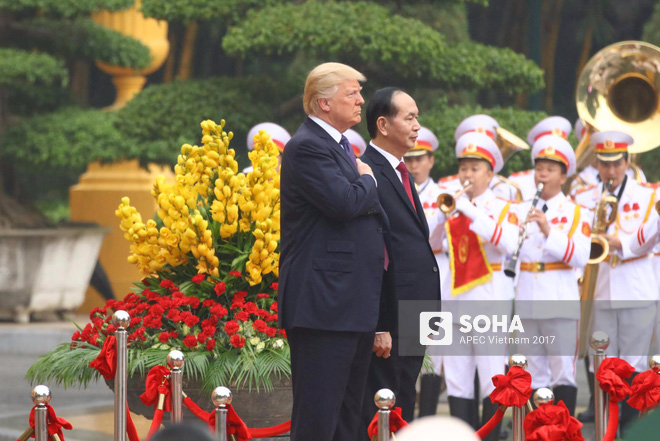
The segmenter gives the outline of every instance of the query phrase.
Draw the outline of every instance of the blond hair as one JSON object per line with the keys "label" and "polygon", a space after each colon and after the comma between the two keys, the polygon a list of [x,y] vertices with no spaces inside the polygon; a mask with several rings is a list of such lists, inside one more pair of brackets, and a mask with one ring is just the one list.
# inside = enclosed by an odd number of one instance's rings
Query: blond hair
{"label": "blond hair", "polygon": [[319,111],[318,99],[323,98],[331,98],[336,92],[340,83],[347,80],[356,80],[362,82],[366,81],[366,77],[361,73],[355,69],[347,65],[333,62],[328,62],[315,67],[308,75],[305,84],[303,99],[304,112],[308,115],[317,115]]}

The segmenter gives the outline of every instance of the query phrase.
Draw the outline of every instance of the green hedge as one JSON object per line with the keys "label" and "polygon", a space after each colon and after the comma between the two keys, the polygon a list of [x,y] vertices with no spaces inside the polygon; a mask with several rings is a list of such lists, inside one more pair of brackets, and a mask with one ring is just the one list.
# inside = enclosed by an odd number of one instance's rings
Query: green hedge
{"label": "green hedge", "polygon": [[223,48],[231,55],[244,57],[257,54],[279,54],[300,51],[316,57],[325,57],[348,63],[391,82],[404,80],[449,88],[476,89],[497,89],[510,92],[535,91],[543,86],[542,71],[532,62],[513,52],[471,43],[449,46],[441,33],[417,20],[394,15],[388,9],[373,3],[361,2],[323,2],[309,1],[301,5],[292,4],[267,8],[250,12],[241,24],[231,28],[223,40]]}
{"label": "green hedge", "polygon": [[80,15],[88,15],[92,12],[102,9],[113,10],[113,11],[125,9],[131,6],[136,0],[0,0],[0,9],[4,9],[15,12],[21,12],[39,9],[41,13],[48,15],[54,15],[66,17],[70,17]]}
{"label": "green hedge", "polygon": [[142,0],[142,10],[145,16],[166,20],[172,22],[186,22],[194,20],[208,20],[220,18],[225,19],[230,22],[239,22],[247,11],[263,7],[284,3],[287,0],[224,0],[220,1],[216,0]]}
{"label": "green hedge", "polygon": [[21,86],[45,86],[66,87],[68,83],[68,72],[63,62],[48,54],[24,51],[25,50],[6,48],[0,48],[0,86],[14,87]]}
{"label": "green hedge", "polygon": [[260,122],[272,120],[273,110],[262,103],[274,101],[265,99],[273,86],[265,79],[237,79],[221,77],[215,77],[211,79],[177,82],[147,87],[122,109],[118,111],[116,126],[122,135],[135,140],[141,147],[145,159],[166,163],[174,161],[182,143],[198,144],[200,140],[200,122],[206,119],[218,121],[226,119],[226,128],[235,134],[232,146],[239,152],[244,152],[247,133],[252,126]]}
{"label": "green hedge", "polygon": [[22,40],[19,35],[15,40],[16,45],[23,45],[27,48],[37,47],[54,55],[69,59],[85,59],[91,61],[99,60],[115,65],[137,68],[147,67],[151,61],[150,49],[138,40],[102,26],[88,18],[81,17],[68,21],[64,26],[61,20],[43,17],[22,21],[21,24],[30,35],[30,40]]}
{"label": "green hedge", "polygon": [[96,160],[109,161],[126,157],[132,158],[141,156],[140,147],[120,134],[113,125],[116,114],[95,110],[87,110],[72,107],[60,109],[48,114],[25,118],[18,124],[5,131],[0,138],[1,157],[9,159],[19,168],[55,168],[75,170],[83,170],[88,163]]}
{"label": "green hedge", "polygon": [[657,46],[660,46],[660,2],[656,2],[655,6],[654,11],[649,19],[644,26],[642,40],[648,42]]}

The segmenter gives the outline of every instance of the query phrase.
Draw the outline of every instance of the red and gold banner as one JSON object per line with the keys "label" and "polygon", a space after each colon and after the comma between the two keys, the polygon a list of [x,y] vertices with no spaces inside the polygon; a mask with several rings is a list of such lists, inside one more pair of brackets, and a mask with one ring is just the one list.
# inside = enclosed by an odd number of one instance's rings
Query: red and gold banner
{"label": "red and gold banner", "polygon": [[456,296],[482,284],[489,282],[492,278],[492,269],[486,257],[485,252],[477,235],[469,229],[471,221],[464,214],[460,214],[448,220],[445,225],[448,238],[450,263],[452,280],[451,291],[452,296]]}

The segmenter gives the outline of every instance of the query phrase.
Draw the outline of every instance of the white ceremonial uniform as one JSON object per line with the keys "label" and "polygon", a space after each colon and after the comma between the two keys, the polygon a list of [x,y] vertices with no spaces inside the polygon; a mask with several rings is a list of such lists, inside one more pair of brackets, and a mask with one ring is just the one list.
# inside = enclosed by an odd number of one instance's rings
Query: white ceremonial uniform
{"label": "white ceremonial uniform", "polygon": [[[453,312],[453,333],[457,336],[472,336],[495,335],[502,337],[502,333],[477,334],[474,330],[468,334],[459,332],[459,317],[466,309],[460,306],[466,302],[475,301],[490,301],[497,300],[501,302],[501,308],[493,308],[492,314],[511,315],[513,293],[510,288],[510,283],[501,269],[507,255],[512,254],[516,246],[518,229],[516,224],[510,223],[510,203],[498,198],[488,189],[473,200],[477,213],[469,227],[480,239],[487,259],[493,270],[492,280],[476,286],[452,299],[443,298],[443,310]],[[455,397],[470,399],[474,398],[474,380],[475,368],[479,373],[481,397],[487,397],[494,389],[492,382],[493,375],[504,373],[503,351],[497,351],[497,355],[486,345],[463,345],[454,345],[453,355],[444,357],[443,361],[448,395]],[[436,230],[442,227],[445,222],[443,218],[436,225]]]}
{"label": "white ceremonial uniform", "polygon": [[534,176],[534,169],[522,171],[512,173],[508,178],[511,181],[519,188],[522,194],[522,200],[527,201],[531,200],[534,196],[536,191],[536,186]]}
{"label": "white ceremonial uniform", "polygon": [[[441,285],[441,295],[444,295],[446,280],[450,280],[449,271],[449,262],[442,236],[437,234],[432,233],[438,229],[433,223],[438,222],[440,218],[437,214],[440,211],[437,205],[438,196],[448,190],[442,188],[434,181],[429,177],[426,182],[420,185],[416,185],[419,197],[429,226],[430,236],[429,241],[435,256],[438,268]],[[442,355],[431,355],[434,373],[441,376],[442,368]]]}
{"label": "white ceremonial uniform", "polygon": [[[583,171],[578,174],[578,176],[571,185],[570,195],[574,197],[578,192],[592,185],[596,185],[600,183],[599,172],[595,167],[588,165]],[[626,171],[627,178],[635,180],[639,183],[646,183],[647,181],[645,175],[639,166],[635,166],[631,165]],[[640,176],[636,176],[635,169],[632,168],[635,167]]]}
{"label": "white ceremonial uniform", "polygon": [[[631,241],[635,239],[642,224],[657,217],[654,207],[656,196],[654,189],[638,183],[633,179],[628,178],[624,180],[624,189],[619,200],[617,221],[608,228],[607,233],[618,237],[622,244],[622,251],[611,252],[607,259],[599,264],[599,272],[595,290],[594,322],[592,329],[606,332],[611,340],[606,354],[612,356],[617,356],[627,361],[639,372],[647,370],[647,358],[656,319],[656,303],[658,299],[658,288],[651,259],[634,254],[630,247]],[[575,198],[578,203],[593,210],[600,200],[603,188],[601,184],[586,189],[578,193]],[[619,195],[620,187],[611,192],[615,195]]]}
{"label": "white ceremonial uniform", "polygon": [[[516,291],[515,312],[521,318],[527,340],[521,340],[518,346],[519,352],[526,355],[528,363],[527,371],[532,375],[532,388],[566,386],[577,387],[575,366],[580,309],[578,284],[574,269],[584,267],[589,259],[590,247],[589,215],[583,216],[580,206],[571,201],[560,192],[548,201],[538,200],[536,210],[546,208],[545,215],[551,229],[548,238],[544,236],[536,222],[529,223],[519,257],[520,267]],[[531,200],[517,206],[519,218],[523,221],[531,207]],[[553,338],[553,343],[547,345],[532,342],[533,336]]]}

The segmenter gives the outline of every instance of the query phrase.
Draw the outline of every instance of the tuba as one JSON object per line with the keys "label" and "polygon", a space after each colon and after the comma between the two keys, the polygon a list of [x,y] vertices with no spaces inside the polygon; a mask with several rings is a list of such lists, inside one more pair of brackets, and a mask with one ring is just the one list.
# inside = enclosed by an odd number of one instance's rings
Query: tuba
{"label": "tuba", "polygon": [[636,142],[629,149],[630,154],[637,154],[656,148],[660,143],[660,74],[660,48],[642,41],[622,41],[603,48],[588,61],[581,72],[576,87],[576,104],[578,113],[586,128],[586,133],[576,148],[577,174],[591,162],[593,152],[589,145],[590,135],[599,130],[617,130],[631,134]]}
{"label": "tuba", "polygon": [[[496,134],[496,143],[501,153],[504,165],[517,152],[530,149],[529,145],[523,140],[509,131],[501,127],[495,128]],[[516,184],[504,176],[496,175],[500,182],[512,186],[516,191],[515,202],[520,203],[523,199],[521,190]]]}
{"label": "tuba", "polygon": [[583,274],[580,296],[581,304],[581,312],[578,347],[578,354],[581,358],[587,355],[589,334],[592,319],[594,295],[600,262],[604,261],[607,257],[609,253],[609,244],[603,235],[606,233],[608,227],[616,221],[618,209],[618,201],[616,197],[608,193],[612,185],[612,179],[606,185],[596,209],[592,227],[590,258]]}

